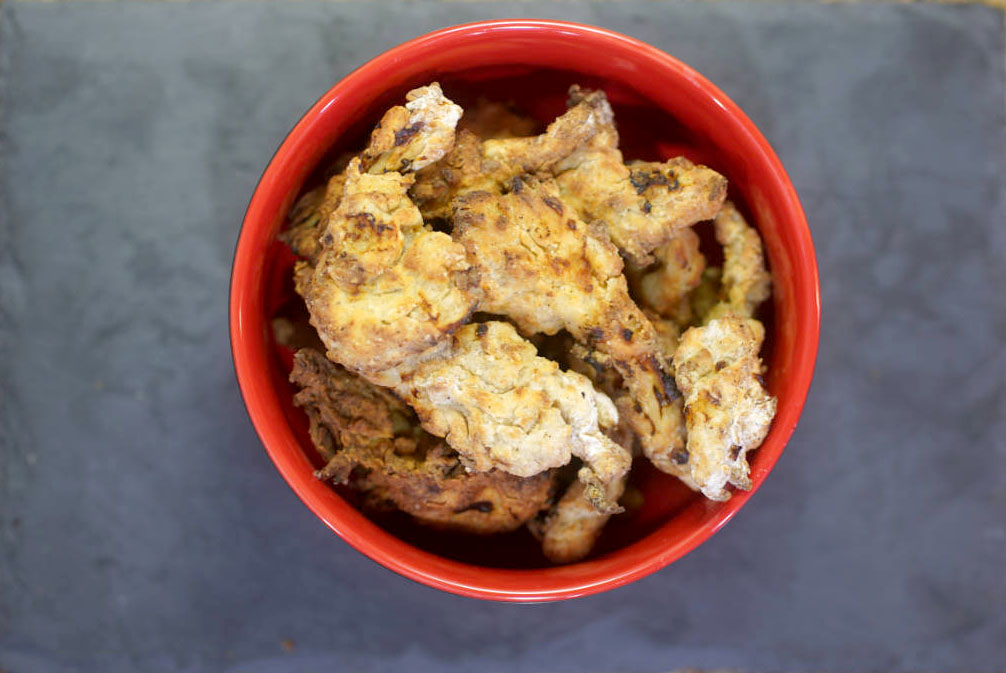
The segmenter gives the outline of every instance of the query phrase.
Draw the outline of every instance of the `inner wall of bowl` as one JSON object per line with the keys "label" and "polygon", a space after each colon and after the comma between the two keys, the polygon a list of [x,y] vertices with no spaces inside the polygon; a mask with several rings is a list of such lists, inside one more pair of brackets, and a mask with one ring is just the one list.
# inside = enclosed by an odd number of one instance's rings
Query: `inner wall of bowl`
{"label": "inner wall of bowl", "polygon": [[[371,129],[388,107],[401,103],[407,90],[435,79],[441,83],[447,96],[466,107],[481,98],[514,104],[517,109],[537,119],[543,127],[565,111],[567,92],[571,84],[604,89],[612,102],[625,159],[661,160],[682,154],[722,172],[731,180],[730,197],[746,211],[747,199],[733,178],[734,167],[729,154],[664,111],[645,96],[621,83],[568,70],[509,65],[475,68],[460,72],[438,74],[435,78],[420,73],[373,100],[327,150],[301,189],[301,193],[325,182],[333,162],[345,152],[357,152],[365,145]],[[495,536],[472,545],[470,536],[438,532],[414,523],[406,515],[392,514],[374,518],[375,523],[396,536],[420,548],[451,559],[488,567],[533,568],[548,566],[537,543],[523,528],[513,533]],[[597,546],[594,554],[604,554],[646,538],[688,506],[702,500],[673,478],[656,470],[645,460],[636,460],[630,485],[643,493],[643,507],[612,519]],[[270,317],[302,313],[302,302],[294,292],[291,277],[293,258],[281,243],[270,246],[266,277],[266,315]],[[292,353],[272,341],[271,377],[280,394],[284,415],[309,459],[318,468],[321,464],[308,436],[306,416],[291,404],[295,389],[287,382]],[[770,307],[765,316],[769,339],[764,353],[771,354],[772,324]],[[340,488],[340,493],[352,502],[354,495]],[[719,505],[707,505],[711,517]],[[769,375],[770,389],[774,377]]]}

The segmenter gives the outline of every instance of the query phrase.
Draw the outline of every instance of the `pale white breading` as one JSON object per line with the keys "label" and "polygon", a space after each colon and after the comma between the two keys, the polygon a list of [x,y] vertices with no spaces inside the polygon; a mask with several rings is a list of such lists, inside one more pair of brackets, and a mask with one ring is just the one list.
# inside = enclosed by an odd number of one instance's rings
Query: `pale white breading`
{"label": "pale white breading", "polygon": [[729,500],[728,484],[743,489],[751,488],[747,453],[761,445],[767,434],[776,410],[777,400],[769,395],[762,382],[763,364],[758,354],[764,337],[764,327],[757,320],[730,317],[711,321],[707,326],[690,328],[683,335],[674,356],[677,384],[684,397],[688,457],[687,466],[692,481],[709,499]]}

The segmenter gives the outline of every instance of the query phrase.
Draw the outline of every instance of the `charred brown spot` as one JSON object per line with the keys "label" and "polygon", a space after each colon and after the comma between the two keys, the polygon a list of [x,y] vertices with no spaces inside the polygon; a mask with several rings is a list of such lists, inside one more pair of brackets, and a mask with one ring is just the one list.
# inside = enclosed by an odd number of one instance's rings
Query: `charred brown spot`
{"label": "charred brown spot", "polygon": [[480,323],[476,328],[476,337],[483,337],[487,334],[488,330],[488,325],[484,323]]}
{"label": "charred brown spot", "polygon": [[643,212],[648,214],[650,213],[652,209],[652,204],[648,201],[644,201],[642,208]]}
{"label": "charred brown spot", "polygon": [[597,327],[591,327],[587,332],[587,341],[592,344],[596,343],[604,339],[605,336],[603,328]]}
{"label": "charred brown spot", "polygon": [[668,404],[681,397],[681,393],[678,388],[672,376],[667,372],[665,368],[657,366],[656,368],[658,372],[662,389],[663,396],[666,400]]}
{"label": "charred brown spot", "polygon": [[461,513],[472,510],[487,514],[491,513],[493,509],[493,503],[489,501],[478,501],[467,506],[455,510],[455,513]]}
{"label": "charred brown spot", "polygon": [[571,219],[566,221],[566,227],[575,232],[577,228],[574,220]]}
{"label": "charred brown spot", "polygon": [[726,362],[721,360],[715,363],[715,371],[720,371],[727,366]]}
{"label": "charred brown spot", "polygon": [[349,217],[355,222],[358,229],[370,228],[375,227],[376,221],[373,215],[366,212],[351,214]]}
{"label": "charred brown spot", "polygon": [[523,182],[519,176],[518,177],[514,177],[511,183],[511,189],[512,193],[517,194],[521,193],[523,186]]}
{"label": "charred brown spot", "polygon": [[394,146],[400,146],[405,144],[423,128],[424,122],[420,121],[405,127],[399,130],[394,133]]}
{"label": "charred brown spot", "polygon": [[642,412],[642,408],[639,402],[637,400],[634,404],[634,410],[637,414]]}
{"label": "charred brown spot", "polygon": [[330,233],[326,233],[323,237],[323,244],[325,245],[329,245],[333,244],[334,240],[334,236]]}
{"label": "charred brown spot", "polygon": [[633,336],[633,331],[627,328],[623,328],[622,332],[622,336],[625,341],[631,341]]}
{"label": "charred brown spot", "polygon": [[648,189],[653,186],[665,186],[670,191],[677,190],[680,186],[672,170],[667,176],[659,171],[650,171],[640,170],[630,173],[630,182],[636,190],[638,195],[642,194]]}
{"label": "charred brown spot", "polygon": [[[560,215],[564,214],[563,213],[563,208],[561,202],[550,196],[545,196],[547,197],[543,197],[543,202],[550,208]],[[575,225],[573,228],[575,229]]]}
{"label": "charred brown spot", "polygon": [[398,172],[403,172],[403,173],[407,171],[411,168],[412,164],[412,160],[405,158],[403,158],[400,163],[399,167]]}
{"label": "charred brown spot", "polygon": [[690,457],[688,451],[684,449],[679,449],[671,452],[671,457],[674,462],[679,465],[684,465],[688,463]]}
{"label": "charred brown spot", "polygon": [[733,445],[729,451],[729,455],[731,460],[737,460],[742,450],[742,446],[738,445]]}

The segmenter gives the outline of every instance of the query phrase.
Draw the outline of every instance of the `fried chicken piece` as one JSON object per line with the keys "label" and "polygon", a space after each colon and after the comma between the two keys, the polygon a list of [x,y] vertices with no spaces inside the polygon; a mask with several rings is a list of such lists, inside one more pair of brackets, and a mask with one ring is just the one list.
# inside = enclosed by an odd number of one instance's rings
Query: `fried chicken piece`
{"label": "fried chicken piece", "polygon": [[323,458],[329,460],[340,450],[349,448],[367,451],[379,444],[384,444],[393,449],[397,441],[402,453],[414,453],[418,445],[418,433],[413,432],[414,412],[389,390],[371,384],[330,361],[319,351],[309,348],[302,348],[296,352],[290,380],[301,389],[293,397],[294,405],[303,409],[309,418],[311,440]]}
{"label": "fried chicken piece", "polygon": [[460,130],[453,150],[437,164],[418,172],[411,195],[426,219],[449,217],[453,198],[474,191],[500,192],[505,184],[521,174],[554,171],[558,164],[579,149],[597,133],[613,124],[611,108],[602,94],[598,96],[586,96],[548,126],[544,134],[532,137],[500,138],[482,141],[473,133]]}
{"label": "fried chicken piece", "polygon": [[463,112],[461,108],[445,97],[438,83],[431,84],[411,91],[406,95],[407,105],[393,107],[387,111],[372,133],[369,145],[361,156],[362,165],[370,173],[417,171],[441,159],[453,148],[455,140],[455,129]]}
{"label": "fried chicken piece", "polygon": [[630,298],[619,255],[603,232],[591,231],[561,199],[553,182],[524,176],[513,179],[510,193],[502,195],[474,192],[460,196],[454,202],[455,239],[464,245],[469,259],[479,274],[483,310],[509,316],[524,333],[554,333],[563,328],[596,353],[592,360],[614,368],[621,377],[630,399],[618,404],[619,410],[639,437],[645,454],[657,461],[684,447],[680,410],[674,406],[678,397],[670,367],[670,351],[665,352],[651,323]]}
{"label": "fried chicken piece", "polygon": [[[372,133],[370,143],[361,156],[361,171],[377,172],[417,170],[442,158],[453,146],[455,138],[454,130],[462,113],[462,109],[444,96],[438,83],[408,92],[406,106],[395,106],[387,111]],[[319,239],[342,198],[346,180],[345,172],[341,170],[328,180],[327,187],[313,190],[304,195],[291,211],[289,228],[279,236],[298,255],[314,266],[322,247]],[[337,161],[337,167],[342,168],[350,160],[344,156]]]}
{"label": "fried chicken piece", "polygon": [[313,268],[306,262],[299,263],[295,272],[297,291],[304,297],[313,323],[328,351],[329,357],[355,372],[367,375],[395,367],[442,341],[465,321],[476,305],[463,248],[445,234],[429,230],[406,193],[413,177],[391,172],[375,175],[359,173],[360,160],[354,159],[346,170],[345,194],[321,237],[322,249]]}
{"label": "fried chicken piece", "polygon": [[[533,520],[528,523],[532,533],[541,540],[543,553],[551,562],[559,564],[570,563],[581,560],[589,554],[612,514],[597,511],[586,497],[584,486],[581,482],[574,482],[541,521]],[[618,483],[617,497],[621,497],[625,487],[625,478]]]}
{"label": "fried chicken piece", "polygon": [[707,498],[720,501],[730,499],[727,484],[746,490],[751,487],[746,453],[760,446],[766,436],[775,413],[777,401],[766,392],[762,378],[763,364],[758,354],[764,337],[763,325],[756,320],[729,317],[710,321],[706,326],[692,328],[685,332],[674,355],[677,384],[684,395],[687,430],[688,467],[691,477]]}
{"label": "fried chicken piece", "polygon": [[[445,234],[430,230],[407,194],[415,176],[390,170],[374,174],[390,165],[420,165],[447,150],[446,127],[456,122],[461,110],[440,95],[438,86],[432,85],[410,93],[407,108],[394,108],[386,114],[363,155],[351,160],[344,173],[343,192],[319,239],[321,247],[313,267],[309,261],[300,262],[294,271],[297,290],[305,299],[313,323],[333,360],[369,378],[402,364],[440,343],[467,319],[477,302],[463,248]],[[362,166],[369,164],[371,173],[362,172]]]}
{"label": "fried chicken piece", "polygon": [[691,323],[693,317],[690,300],[690,293],[700,284],[705,265],[705,259],[700,250],[700,239],[693,229],[689,227],[681,230],[668,242],[654,251],[658,263],[656,268],[641,277],[637,286],[639,295],[643,303],[660,315],[672,320],[679,326],[685,326]]}
{"label": "fried chicken piece", "polygon": [[480,97],[475,105],[467,107],[458,125],[458,131],[468,131],[483,140],[532,136],[538,130],[539,124],[535,119],[518,113],[511,106],[498,102],[494,102]]}
{"label": "fried chicken piece", "polygon": [[316,473],[319,479],[348,485],[362,494],[364,508],[386,510],[389,504],[413,516],[417,521],[442,528],[484,534],[515,530],[547,507],[554,488],[554,477],[549,471],[524,479],[498,471],[468,473],[455,453],[441,440],[422,432],[411,409],[388,391],[367,382],[327,360],[320,352],[305,348],[296,354],[290,380],[301,387],[293,401],[309,415],[311,439],[328,464]]}
{"label": "fried chicken piece", "polygon": [[746,223],[743,217],[732,203],[726,202],[714,221],[716,239],[724,247],[724,260],[721,283],[720,300],[703,319],[704,324],[719,318],[730,316],[745,318],[752,317],[758,305],[768,299],[771,293],[771,277],[765,266],[762,241],[757,231]]}
{"label": "fried chicken piece", "polygon": [[279,238],[290,247],[293,252],[313,266],[316,262],[322,248],[320,238],[331,216],[338,207],[345,189],[346,173],[342,172],[333,176],[324,187],[320,187],[305,193],[290,212],[288,228],[280,234]]}
{"label": "fried chicken piece", "polygon": [[563,372],[556,363],[538,356],[534,347],[508,323],[492,322],[464,325],[453,337],[450,348],[423,361],[396,386],[396,392],[415,409],[425,429],[434,435],[446,438],[470,470],[483,471],[496,468],[518,476],[530,476],[568,463],[573,455],[585,462],[577,477],[586,484],[587,497],[601,511],[617,511],[615,485],[630,469],[630,454],[602,433],[601,428],[617,424],[617,412],[609,399],[594,389],[586,378],[573,372]]}
{"label": "fried chicken piece", "polygon": [[615,245],[637,266],[645,266],[652,262],[653,251],[669,242],[679,231],[700,221],[712,218],[719,209],[726,195],[726,179],[707,167],[695,165],[681,156],[662,163],[635,161],[626,165],[618,146],[618,136],[611,111],[603,92],[590,92],[575,86],[570,89],[570,102],[574,109],[589,100],[607,109],[607,114],[597,116],[603,120],[603,127],[581,148],[556,166],[555,173],[563,197],[586,222],[602,222]]}

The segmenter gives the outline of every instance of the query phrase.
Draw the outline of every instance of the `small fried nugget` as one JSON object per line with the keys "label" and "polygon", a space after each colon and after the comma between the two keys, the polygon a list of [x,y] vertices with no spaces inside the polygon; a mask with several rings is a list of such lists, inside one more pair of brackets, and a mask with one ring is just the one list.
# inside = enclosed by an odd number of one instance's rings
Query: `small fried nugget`
{"label": "small fried nugget", "polygon": [[[552,563],[563,564],[579,561],[589,554],[612,514],[597,511],[586,497],[584,486],[581,482],[573,482],[541,522],[533,519],[528,525],[532,532],[541,540],[543,553]],[[619,498],[624,491],[625,481],[623,478],[616,492]]]}
{"label": "small fried nugget", "polygon": [[417,171],[443,158],[454,147],[456,127],[463,113],[460,107],[444,96],[439,84],[435,82],[427,86],[415,89],[406,94],[406,106],[395,106],[387,111],[372,133],[369,145],[361,155],[362,166],[369,173]]}
{"label": "small fried nugget", "polygon": [[764,337],[764,327],[757,320],[729,317],[710,321],[706,326],[691,328],[684,333],[674,356],[677,385],[684,395],[685,416],[687,429],[687,466],[692,479],[706,497],[721,501],[729,499],[727,483],[744,490],[751,488],[747,453],[759,447],[767,434],[778,402],[766,392],[762,379],[763,365],[758,354]]}
{"label": "small fried nugget", "polygon": [[362,494],[364,508],[382,510],[392,505],[423,523],[453,530],[484,534],[515,530],[547,507],[554,488],[554,477],[549,471],[524,479],[496,470],[488,472],[466,472],[455,452],[439,439],[422,432],[411,409],[389,391],[369,383],[327,360],[320,352],[304,348],[296,353],[290,380],[301,388],[293,402],[308,414],[312,442],[328,464],[316,473],[319,479],[348,485]]}
{"label": "small fried nugget", "polygon": [[638,284],[638,293],[643,303],[661,316],[671,319],[680,327],[689,326],[693,317],[690,300],[690,293],[700,284],[705,266],[705,259],[700,250],[700,239],[693,229],[689,227],[681,230],[668,242],[654,252],[657,262],[656,268],[642,276]]}

